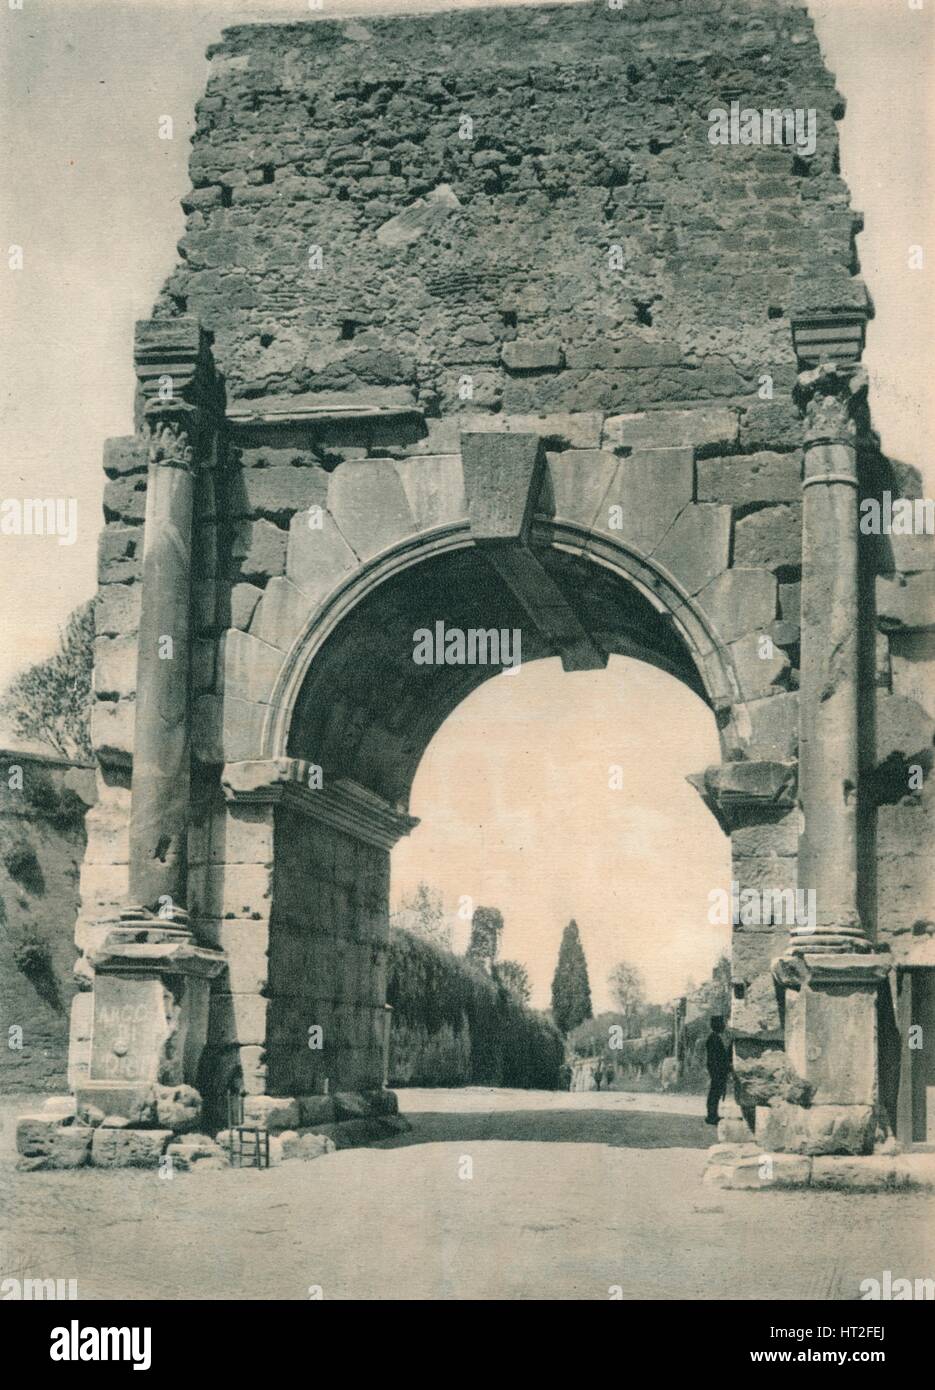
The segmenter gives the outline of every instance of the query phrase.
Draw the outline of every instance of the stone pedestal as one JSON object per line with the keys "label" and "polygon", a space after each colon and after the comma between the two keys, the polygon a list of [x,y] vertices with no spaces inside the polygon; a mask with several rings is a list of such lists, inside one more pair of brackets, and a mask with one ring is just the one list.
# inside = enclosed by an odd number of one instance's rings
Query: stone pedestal
{"label": "stone pedestal", "polygon": [[810,1085],[812,1106],[825,1104],[871,1106],[878,1105],[877,1056],[877,1004],[879,988],[887,979],[890,958],[884,954],[806,954],[800,957],[800,988],[786,990],[785,1050],[797,1073]]}
{"label": "stone pedestal", "polygon": [[163,1123],[166,1128],[186,1128],[186,1123],[173,1124],[172,1106],[187,1104],[176,1094],[181,1087],[196,1088],[201,1055],[206,1043],[210,981],[225,965],[223,954],[194,945],[188,932],[156,927],[141,929],[116,927],[91,959],[95,972],[88,1071],[77,1087],[77,1108],[93,1107],[107,1115],[122,1116],[134,1124]]}

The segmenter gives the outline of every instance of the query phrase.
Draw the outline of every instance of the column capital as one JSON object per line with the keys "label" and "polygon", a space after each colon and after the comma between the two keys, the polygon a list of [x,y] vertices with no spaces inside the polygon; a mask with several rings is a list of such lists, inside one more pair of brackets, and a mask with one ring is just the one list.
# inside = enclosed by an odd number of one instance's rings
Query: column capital
{"label": "column capital", "polygon": [[[195,318],[142,320],[135,324],[134,365],[138,382],[136,415],[138,430],[158,431],[164,427],[175,427],[176,433],[186,435],[195,460],[208,455],[210,438],[223,416],[222,392],[214,368],[208,336]],[[153,459],[154,462],[179,462],[167,452],[164,459]]]}
{"label": "column capital", "polygon": [[799,374],[793,396],[806,423],[805,449],[821,445],[844,444],[854,448],[863,426],[862,416],[865,406],[868,383],[866,370],[858,364],[822,363],[817,367]]}
{"label": "column capital", "polygon": [[184,431],[176,420],[150,418],[144,420],[141,429],[141,437],[148,451],[149,464],[158,466],[178,468],[190,473],[194,472],[193,451],[188,433]]}

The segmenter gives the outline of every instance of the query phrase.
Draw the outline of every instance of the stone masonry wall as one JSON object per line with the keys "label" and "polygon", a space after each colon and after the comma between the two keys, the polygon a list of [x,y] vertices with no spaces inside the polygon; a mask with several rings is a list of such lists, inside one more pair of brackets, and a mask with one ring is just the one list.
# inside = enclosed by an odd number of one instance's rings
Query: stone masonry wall
{"label": "stone masonry wall", "polygon": [[[459,379],[474,377],[473,409],[523,414],[599,409],[612,415],[662,404],[723,400],[737,405],[744,448],[792,448],[799,428],[787,402],[794,376],[787,317],[794,307],[864,305],[864,288],[853,278],[856,220],[838,172],[835,120],[844,112],[804,9],[747,0],[634,3],[618,11],[599,0],[582,6],[338,22],[233,28],[213,50],[207,93],[199,104],[181,264],[167,284],[157,312],[195,314],[214,334],[214,351],[231,399],[271,395],[390,392],[437,415],[460,410]],[[707,113],[733,96],[752,106],[816,107],[820,140],[813,159],[786,148],[710,146]],[[777,404],[758,400],[759,376],[769,371],[777,382]],[[608,268],[610,245],[622,246],[623,270]],[[309,268],[309,247],[321,247],[321,269]],[[472,139],[459,138],[465,116],[473,122]]]}
{"label": "stone masonry wall", "polygon": [[[329,1091],[364,1090],[382,1085],[388,919],[389,853],[281,807],[276,814],[277,846],[269,958],[268,1082],[270,1094],[321,1095],[326,1077]],[[323,1047],[310,1047],[309,1027],[321,1027]]]}

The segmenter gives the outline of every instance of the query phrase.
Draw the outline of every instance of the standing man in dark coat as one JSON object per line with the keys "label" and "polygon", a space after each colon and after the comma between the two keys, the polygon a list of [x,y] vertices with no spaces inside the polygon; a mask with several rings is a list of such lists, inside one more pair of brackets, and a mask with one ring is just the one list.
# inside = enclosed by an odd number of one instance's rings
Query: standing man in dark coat
{"label": "standing man in dark coat", "polygon": [[707,1109],[706,1124],[715,1125],[719,1122],[718,1107],[726,1092],[727,1079],[730,1071],[730,1048],[725,1043],[723,1035],[725,1025],[723,1016],[712,1016],[710,1022],[711,1031],[706,1039],[706,1064],[710,1079],[710,1083],[707,1098]]}

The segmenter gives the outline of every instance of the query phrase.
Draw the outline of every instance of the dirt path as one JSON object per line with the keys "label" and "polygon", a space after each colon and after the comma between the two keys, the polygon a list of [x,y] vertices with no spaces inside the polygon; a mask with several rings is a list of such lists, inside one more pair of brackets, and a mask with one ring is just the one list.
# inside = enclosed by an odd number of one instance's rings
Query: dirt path
{"label": "dirt path", "polygon": [[[925,1278],[935,1271],[935,1198],[924,1196],[719,1192],[700,1184],[708,1132],[696,1098],[470,1090],[400,1092],[414,1132],[375,1148],[340,1152],[307,1164],[293,1163],[267,1172],[193,1173],[166,1180],[144,1172],[15,1175],[15,1202],[4,1193],[3,1273],[78,1279],[81,1298],[308,1298],[310,1286],[335,1299],[604,1299],[619,1285],[625,1298],[857,1298],[860,1280],[889,1269],[896,1275]],[[3,1180],[12,1177],[11,1125],[3,1131]]]}

